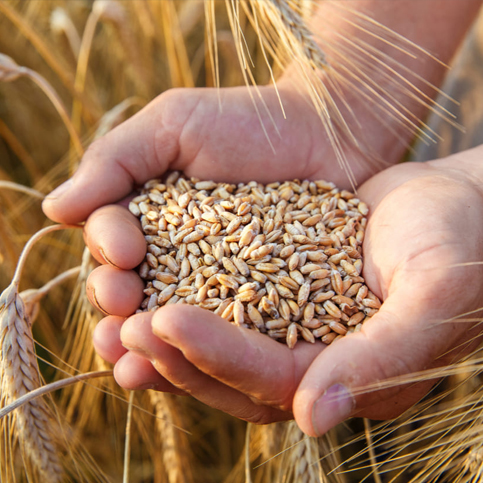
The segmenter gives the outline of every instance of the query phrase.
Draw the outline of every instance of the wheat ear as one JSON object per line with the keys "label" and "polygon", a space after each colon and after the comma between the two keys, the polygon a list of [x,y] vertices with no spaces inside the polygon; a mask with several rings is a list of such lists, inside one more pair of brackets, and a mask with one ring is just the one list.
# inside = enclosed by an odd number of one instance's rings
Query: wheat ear
{"label": "wheat ear", "polygon": [[297,59],[305,59],[312,68],[317,69],[324,69],[327,65],[324,52],[314,40],[312,32],[310,31],[305,22],[302,11],[296,8],[292,8],[290,4],[287,0],[249,0],[254,11],[259,13],[260,18],[267,19],[277,33],[280,43],[286,50],[290,57]]}
{"label": "wheat ear", "polygon": [[156,418],[156,426],[160,436],[162,444],[162,453],[163,461],[169,483],[191,483],[193,480],[188,461],[189,455],[186,438],[186,434],[180,431],[178,421],[179,417],[177,411],[172,395],[154,391],[149,392],[150,401],[155,410]]}
{"label": "wheat ear", "polygon": [[294,421],[285,423],[284,449],[279,469],[279,477],[277,481],[284,483],[292,482],[295,483],[324,483],[327,481],[321,470],[319,463],[319,456],[317,439],[309,437],[302,432]]}
{"label": "wheat ear", "polygon": [[[1,392],[0,403],[1,407],[7,406],[31,391],[41,387],[41,377],[36,356],[30,322],[27,316],[24,304],[18,293],[21,274],[26,262],[26,258],[34,243],[47,233],[70,227],[69,225],[55,225],[42,229],[32,237],[24,248],[11,284],[0,294],[0,342],[1,346],[0,363],[0,384]],[[57,443],[62,433],[60,425],[51,409],[44,399],[40,398],[28,402],[19,408],[12,417],[7,418],[9,423],[16,426],[16,434],[25,460],[34,467],[35,471],[48,481],[54,482],[61,481],[63,474]],[[4,427],[4,434],[9,434],[8,427]],[[8,454],[7,459],[13,456]]]}
{"label": "wheat ear", "polygon": [[[18,293],[16,284],[12,284],[0,295],[0,339],[2,351],[0,364],[1,370],[1,406],[3,407],[12,403],[29,392],[41,386],[40,376],[29,322],[26,317],[24,305]],[[21,407],[14,415],[14,422],[20,445],[25,456],[30,460],[41,475],[55,482],[62,480],[63,471],[53,433],[60,434],[60,428],[50,408],[44,399],[34,399]]]}

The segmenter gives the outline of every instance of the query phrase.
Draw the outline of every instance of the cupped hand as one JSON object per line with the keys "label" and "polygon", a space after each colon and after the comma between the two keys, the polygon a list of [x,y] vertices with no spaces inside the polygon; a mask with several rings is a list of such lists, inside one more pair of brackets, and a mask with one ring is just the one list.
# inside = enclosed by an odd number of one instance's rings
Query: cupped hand
{"label": "cupped hand", "polygon": [[[361,186],[360,196],[371,205],[372,212],[364,245],[366,259],[364,275],[371,289],[385,301],[380,311],[359,331],[328,347],[300,342],[293,351],[260,334],[231,326],[213,314],[194,307],[165,307],[152,314],[137,315],[124,320],[140,304],[142,283],[132,270],[145,256],[145,243],[136,220],[121,206],[103,206],[127,196],[135,186],[170,169],[180,169],[193,176],[226,181],[267,181],[296,178],[325,178],[346,186],[346,176],[338,167],[315,114],[292,91],[283,92],[288,121],[274,107],[278,101],[272,87],[261,90],[274,115],[274,125],[264,116],[269,138],[276,139],[277,152],[271,151],[245,88],[221,90],[221,109],[216,91],[202,90],[171,91],[91,146],[74,178],[44,202],[45,213],[57,222],[79,222],[101,206],[90,218],[86,227],[86,240],[95,257],[105,265],[94,271],[89,281],[90,300],[109,316],[99,326],[94,340],[99,353],[115,364],[118,383],[129,388],[153,388],[192,395],[213,406],[250,421],[269,422],[294,416],[306,434],[320,434],[352,414],[381,418],[394,417],[419,399],[434,381],[409,386],[397,385],[383,391],[359,391],[387,379],[445,364],[471,351],[478,331],[469,324],[452,318],[478,309],[482,300],[481,265],[455,265],[482,260],[480,223],[482,212],[480,149],[441,161],[422,165],[408,164],[388,169]],[[366,179],[370,170],[362,165],[358,178]]]}
{"label": "cupped hand", "polygon": [[[98,334],[105,327],[105,336],[96,336],[96,345],[100,353],[113,362],[117,361],[124,351],[119,343],[120,317],[130,316],[139,305],[143,297],[141,281],[133,270],[145,257],[146,245],[137,222],[122,206],[109,204],[120,201],[148,179],[162,176],[168,170],[181,170],[187,175],[207,179],[237,182],[255,180],[266,183],[271,181],[296,178],[331,179],[341,186],[350,187],[349,178],[339,165],[320,119],[308,100],[287,83],[279,82],[279,91],[285,113],[280,108],[278,95],[274,87],[262,87],[257,91],[243,87],[226,89],[179,89],[166,92],[135,116],[92,144],[86,153],[78,170],[72,178],[48,196],[42,205],[45,212],[54,221],[73,223],[82,221],[89,217],[85,230],[86,241],[93,255],[102,265],[90,275],[87,292],[93,304],[106,314],[115,314],[117,318],[108,318],[100,327]],[[301,378],[301,371],[320,349],[321,343],[315,351],[313,347],[287,352],[288,358],[302,351],[302,361],[285,366],[286,382],[273,397],[274,410],[263,404],[254,403],[241,391],[229,391],[231,399],[225,394],[222,408],[241,417],[263,421],[289,416],[295,381]],[[172,384],[161,378],[145,360],[131,352],[118,362],[116,372],[119,382],[127,387],[157,387],[179,392]],[[359,182],[369,177],[375,169],[347,150],[354,176]],[[274,366],[271,373],[265,367],[266,375],[274,380],[279,380],[279,367]],[[272,347],[271,352],[278,354],[281,347],[272,341],[263,341]],[[245,408],[242,413],[230,409],[235,400]],[[250,366],[242,365],[247,370],[240,372],[242,378],[251,373]],[[164,343],[164,353],[179,358],[179,351],[168,352]],[[260,401],[266,401],[267,394],[261,386]],[[209,402],[213,404],[219,396],[214,392]],[[143,332],[134,325],[133,332],[139,335]],[[146,331],[150,325],[144,318]],[[254,109],[254,97],[259,109]],[[125,324],[125,334],[130,324]],[[201,320],[207,314],[201,312]]]}
{"label": "cupped hand", "polygon": [[[479,327],[465,320],[477,318],[483,299],[483,267],[476,262],[483,260],[483,226],[478,222],[483,216],[482,170],[478,165],[481,148],[448,159],[423,164],[409,163],[391,168],[372,178],[360,188],[359,195],[369,203],[372,209],[364,242],[365,264],[363,274],[369,286],[384,302],[379,312],[364,324],[360,332],[350,334],[327,347],[320,342],[312,345],[300,341],[293,351],[261,334],[233,326],[209,311],[187,306],[166,306],[153,313],[139,314],[124,320],[117,308],[127,296],[124,292],[96,297],[106,312],[117,315],[104,318],[96,331],[95,342],[98,352],[114,364],[117,381],[127,388],[152,388],[182,394],[189,394],[214,407],[252,422],[267,422],[294,417],[303,431],[310,435],[319,435],[353,414],[382,420],[396,416],[419,400],[435,382],[437,375],[414,384],[404,384],[406,375],[449,364],[469,353],[479,342]],[[92,246],[103,247],[111,256],[110,263],[120,266],[123,257],[114,252],[114,239],[97,237],[96,221],[103,215],[101,211],[88,222],[87,236]],[[108,265],[104,269],[119,280],[128,273]],[[114,231],[119,237],[123,227],[120,216]],[[92,279],[90,285],[96,291],[103,283]],[[378,387],[387,379],[395,383],[384,389]]]}

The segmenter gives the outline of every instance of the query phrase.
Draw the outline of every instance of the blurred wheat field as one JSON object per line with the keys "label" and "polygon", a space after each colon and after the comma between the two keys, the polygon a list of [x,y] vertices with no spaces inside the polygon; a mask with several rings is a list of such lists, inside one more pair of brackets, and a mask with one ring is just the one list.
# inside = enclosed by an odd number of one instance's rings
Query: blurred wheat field
{"label": "blurred wheat field", "polygon": [[[158,393],[135,393],[132,398],[108,376],[88,380],[57,391],[30,405],[30,412],[41,422],[33,428],[13,412],[1,420],[0,453],[0,482],[44,481],[161,483],[218,482],[321,482],[340,483],[363,482],[478,482],[483,478],[482,402],[481,375],[483,354],[479,351],[457,365],[434,373],[414,375],[414,380],[446,376],[421,403],[393,422],[379,423],[354,419],[319,439],[305,437],[293,422],[254,427],[211,409],[194,400]],[[206,26],[204,0],[50,0],[0,0],[0,52],[34,73],[0,81],[0,183],[0,228],[0,289],[6,288],[12,279],[23,247],[32,235],[51,224],[41,212],[39,198],[10,188],[9,181],[46,194],[72,173],[89,143],[138,111],[154,97],[170,88],[244,85],[247,74],[239,67],[239,49],[230,27],[229,2],[217,1],[211,4],[216,22],[217,63],[210,53],[213,41]],[[92,350],[91,333],[101,316],[87,301],[84,284],[95,263],[85,249],[80,230],[71,228],[46,234],[32,249],[22,273],[20,288],[26,307],[12,295],[2,303],[28,337],[30,327],[24,309],[31,319],[40,374],[25,362],[35,356],[32,348],[23,345],[19,370],[25,376],[15,395],[28,392],[31,384],[57,381],[69,376],[112,369]],[[240,9],[238,19],[251,60],[251,82],[261,85],[271,81],[271,73],[256,31],[251,27],[249,10]],[[69,116],[66,124],[58,107],[34,79],[40,74]],[[272,45],[270,62],[276,75],[284,65],[283,53]],[[0,408],[12,402],[2,378]],[[311,0],[293,0],[301,12],[311,12]],[[4,341],[1,357],[7,357],[8,343]],[[21,440],[20,431],[30,435],[27,444]],[[26,290],[40,288],[53,281],[44,291]],[[128,440],[129,458],[124,455]]]}

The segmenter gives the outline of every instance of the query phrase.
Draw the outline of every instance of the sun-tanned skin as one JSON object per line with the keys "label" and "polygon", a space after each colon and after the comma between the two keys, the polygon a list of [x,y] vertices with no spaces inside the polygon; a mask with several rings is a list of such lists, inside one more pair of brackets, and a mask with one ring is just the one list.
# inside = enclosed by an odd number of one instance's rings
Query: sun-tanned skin
{"label": "sun-tanned skin", "polygon": [[[443,365],[469,352],[475,345],[476,329],[464,322],[447,322],[453,317],[478,309],[483,299],[483,268],[479,265],[454,266],[483,259],[483,147],[438,161],[392,167],[374,176],[374,168],[361,160],[354,164],[356,177],[362,184],[358,195],[370,205],[371,214],[364,243],[365,261],[364,276],[372,291],[385,301],[380,311],[361,330],[329,346],[299,342],[293,351],[263,335],[233,326],[212,313],[195,307],[167,306],[155,312],[126,317],[137,308],[142,297],[142,283],[133,270],[144,257],[146,246],[138,223],[122,206],[110,205],[129,195],[135,186],[170,169],[182,169],[188,176],[227,181],[268,181],[297,178],[328,179],[343,187],[348,185],[346,175],[338,167],[317,117],[300,94],[293,90],[290,72],[280,85],[288,120],[283,120],[273,87],[261,89],[282,134],[277,140],[277,152],[273,154],[262,132],[245,88],[221,89],[223,112],[219,110],[217,92],[206,89],[171,90],[157,99],[141,112],[91,146],[72,182],[44,202],[45,213],[55,221],[78,222],[89,217],[85,229],[86,241],[96,259],[104,264],[89,277],[88,292],[91,301],[107,314],[95,332],[94,343],[99,354],[114,365],[118,384],[131,389],[150,388],[193,396],[214,407],[249,421],[268,422],[294,417],[303,431],[310,435],[320,435],[352,414],[381,419],[396,416],[422,397],[434,381],[354,395],[355,389],[381,380]],[[446,0],[430,27],[431,36],[441,36],[439,56],[448,60],[482,1]],[[426,24],[412,25],[415,15],[425,18],[427,4],[440,5],[440,0],[392,2],[406,13],[394,20],[383,1],[354,2],[380,18],[394,23],[390,26],[424,44]],[[394,149],[394,139],[377,140],[377,127],[368,120],[367,133],[381,157],[394,164],[401,155],[401,148]],[[442,74],[421,66],[421,74],[437,82]],[[340,396],[336,403],[323,397],[327,390]],[[357,99],[351,99],[354,111],[358,111]],[[326,9],[314,20],[321,22]]]}

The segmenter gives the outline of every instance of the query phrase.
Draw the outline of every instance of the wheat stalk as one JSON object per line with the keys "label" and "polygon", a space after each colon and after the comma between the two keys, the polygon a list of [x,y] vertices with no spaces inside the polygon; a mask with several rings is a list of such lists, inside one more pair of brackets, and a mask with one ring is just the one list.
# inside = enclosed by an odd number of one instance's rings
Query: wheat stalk
{"label": "wheat stalk", "polygon": [[64,34],[75,57],[77,58],[79,53],[80,47],[80,38],[76,29],[70,17],[65,9],[61,7],[56,7],[51,14],[50,21],[50,25],[53,32],[59,34]]}
{"label": "wheat stalk", "polygon": [[119,2],[115,0],[95,0],[85,26],[82,37],[79,52],[74,86],[78,97],[74,99],[72,110],[72,123],[79,132],[81,128],[81,118],[84,107],[81,97],[84,93],[93,40],[98,23],[102,20],[107,21],[115,25],[119,32],[125,47],[130,53],[131,60],[139,77],[144,71],[138,61],[138,55],[134,52],[131,31],[129,26],[127,14],[123,5]]}
{"label": "wheat stalk", "polygon": [[111,130],[117,125],[121,123],[126,112],[128,110],[133,107],[143,107],[146,103],[142,98],[134,96],[136,97],[131,97],[124,100],[105,113],[100,120],[95,134],[95,138],[101,137]]}
{"label": "wheat stalk", "polygon": [[133,410],[134,396],[134,390],[130,394],[129,399],[126,424],[125,439],[124,458],[123,479],[123,483],[129,483],[130,468],[131,448],[132,417]]}
{"label": "wheat stalk", "polygon": [[28,289],[23,291],[19,294],[24,303],[27,316],[31,324],[33,324],[37,317],[40,307],[40,302],[44,296],[48,294],[53,288],[61,284],[65,281],[79,274],[81,267],[79,266],[68,270],[62,273],[48,282],[40,288],[36,289]]}
{"label": "wheat stalk", "polygon": [[24,193],[29,195],[34,198],[42,200],[45,198],[45,195],[39,191],[20,184],[4,180],[0,180],[0,189],[7,189]]}
{"label": "wheat stalk", "polygon": [[65,125],[70,135],[78,156],[81,157],[84,151],[82,146],[82,142],[74,126],[71,121],[63,103],[55,90],[47,80],[39,74],[31,69],[19,66],[13,59],[4,54],[0,54],[0,81],[9,82],[13,81],[25,75],[38,85],[51,101]]}
{"label": "wheat stalk", "polygon": [[[32,183],[41,178],[42,174],[41,170],[35,161],[15,135],[9,128],[5,122],[0,119],[0,135],[15,154],[21,162],[28,172]],[[7,178],[6,173],[1,173],[2,178]]]}
{"label": "wheat stalk", "polygon": [[70,377],[41,386],[28,392],[0,410],[0,420],[6,416],[11,412],[36,399],[58,390],[79,382],[99,377],[112,376],[112,371],[94,371],[96,372],[85,373]]}

